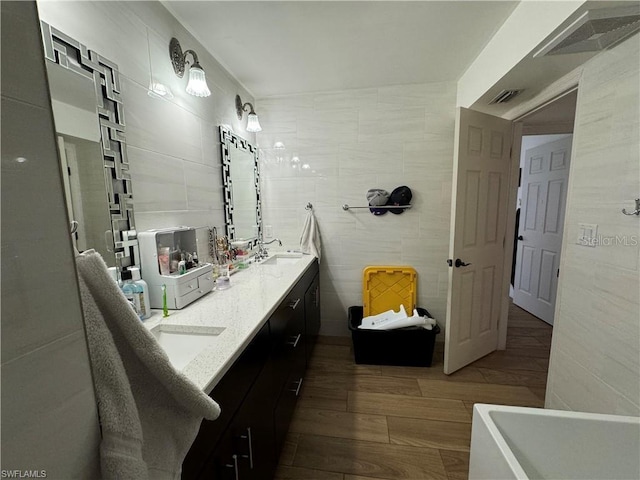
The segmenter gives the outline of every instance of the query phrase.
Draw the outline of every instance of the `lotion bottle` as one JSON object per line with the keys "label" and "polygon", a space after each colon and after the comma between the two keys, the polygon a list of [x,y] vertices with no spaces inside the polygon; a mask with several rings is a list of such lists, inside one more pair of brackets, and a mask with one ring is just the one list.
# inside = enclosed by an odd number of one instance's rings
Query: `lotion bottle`
{"label": "lotion bottle", "polygon": [[121,289],[129,302],[131,303],[132,307],[140,319],[142,319],[142,314],[144,307],[144,295],[142,286],[137,285],[133,282],[132,271],[124,268],[121,272],[121,276],[122,282]]}
{"label": "lotion bottle", "polygon": [[140,305],[140,310],[139,314],[141,319],[144,320],[151,316],[150,300],[149,293],[149,289],[148,285],[141,277],[140,269],[137,267],[130,267],[129,269],[132,274],[132,280],[135,285],[139,286],[142,290],[143,297],[142,301]]}

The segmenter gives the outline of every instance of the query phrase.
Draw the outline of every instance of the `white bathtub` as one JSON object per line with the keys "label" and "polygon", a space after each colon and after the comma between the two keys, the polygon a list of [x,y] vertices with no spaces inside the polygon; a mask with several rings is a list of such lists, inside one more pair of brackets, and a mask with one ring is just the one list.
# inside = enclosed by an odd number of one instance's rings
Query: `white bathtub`
{"label": "white bathtub", "polygon": [[469,480],[536,479],[571,480],[589,480],[640,479],[640,418],[531,408],[476,404],[474,407],[470,456]]}

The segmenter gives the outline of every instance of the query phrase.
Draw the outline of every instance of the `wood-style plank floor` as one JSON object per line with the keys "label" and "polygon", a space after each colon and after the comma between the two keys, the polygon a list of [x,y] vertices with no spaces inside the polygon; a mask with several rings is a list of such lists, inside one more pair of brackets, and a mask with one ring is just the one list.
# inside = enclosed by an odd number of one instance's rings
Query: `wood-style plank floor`
{"label": "wood-style plank floor", "polygon": [[321,337],[314,352],[275,476],[276,480],[416,480],[429,479],[458,480],[467,479],[473,403],[486,403],[543,407],[552,330],[549,325],[512,304],[510,309],[507,350],[494,352],[450,376],[443,375],[443,344],[437,343],[431,368],[363,365],[354,364],[350,337]]}

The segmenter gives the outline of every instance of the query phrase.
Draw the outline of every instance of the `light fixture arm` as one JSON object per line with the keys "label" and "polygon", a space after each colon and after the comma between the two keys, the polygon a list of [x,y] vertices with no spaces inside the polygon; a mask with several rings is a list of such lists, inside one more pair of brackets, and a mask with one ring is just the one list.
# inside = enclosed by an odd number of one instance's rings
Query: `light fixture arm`
{"label": "light fixture arm", "polygon": [[170,40],[169,51],[173,68],[176,75],[181,78],[184,76],[186,64],[188,64],[187,55],[191,54],[193,61],[192,67],[201,68],[196,52],[194,50],[190,49],[183,52],[179,41],[175,37]]}
{"label": "light fixture arm", "polygon": [[249,115],[255,115],[255,113],[253,105],[249,102],[243,103],[240,96],[236,94],[235,102],[236,108],[236,112],[239,120],[242,120],[243,114],[243,112],[246,112],[248,107],[249,109]]}
{"label": "light fixture arm", "polygon": [[243,113],[249,110],[248,114],[246,130],[247,132],[252,133],[258,132],[262,130],[262,129],[259,123],[257,114],[255,112],[253,105],[249,102],[243,103],[239,95],[236,95],[235,102],[236,108],[236,112],[239,120],[242,120]]}

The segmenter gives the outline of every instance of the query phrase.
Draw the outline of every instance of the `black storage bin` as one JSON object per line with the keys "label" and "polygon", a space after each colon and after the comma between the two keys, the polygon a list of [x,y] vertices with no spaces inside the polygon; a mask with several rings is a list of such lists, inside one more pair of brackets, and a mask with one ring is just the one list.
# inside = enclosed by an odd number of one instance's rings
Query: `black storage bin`
{"label": "black storage bin", "polygon": [[[432,330],[428,330],[421,327],[409,327],[392,330],[375,330],[359,329],[363,318],[363,306],[353,306],[348,308],[348,321],[352,337],[356,364],[394,365],[405,366],[431,366],[436,335],[440,332],[439,325],[434,326]],[[431,316],[426,309],[417,308],[418,313],[422,316]]]}

